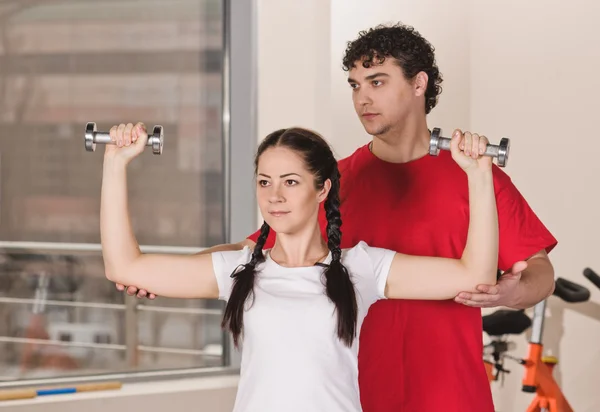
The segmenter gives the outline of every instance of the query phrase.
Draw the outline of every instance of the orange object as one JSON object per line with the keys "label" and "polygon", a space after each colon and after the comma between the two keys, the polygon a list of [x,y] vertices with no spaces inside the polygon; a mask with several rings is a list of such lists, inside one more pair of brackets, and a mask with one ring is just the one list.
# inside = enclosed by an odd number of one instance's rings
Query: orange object
{"label": "orange object", "polygon": [[12,400],[27,399],[35,398],[37,395],[36,391],[31,389],[25,389],[21,390],[6,390],[0,391],[0,401]]}
{"label": "orange object", "polygon": [[57,395],[61,394],[86,392],[95,391],[114,390],[122,388],[122,383],[118,381],[112,382],[101,382],[82,384],[77,384],[70,386],[51,386],[47,387],[31,388],[12,390],[4,390],[0,391],[0,401],[35,398],[39,396]]}
{"label": "orange object", "polygon": [[525,360],[525,374],[522,383],[524,392],[536,393],[536,396],[526,410],[528,412],[539,412],[543,410],[550,412],[573,412],[572,408],[556,382],[552,374],[554,366],[557,362],[556,358],[550,357],[542,358],[543,344],[530,343],[529,346],[528,356]]}
{"label": "orange object", "polygon": [[492,362],[485,360],[484,359],[484,364],[486,372],[489,382],[494,382],[492,381],[496,380],[493,372],[494,370],[494,365]]}

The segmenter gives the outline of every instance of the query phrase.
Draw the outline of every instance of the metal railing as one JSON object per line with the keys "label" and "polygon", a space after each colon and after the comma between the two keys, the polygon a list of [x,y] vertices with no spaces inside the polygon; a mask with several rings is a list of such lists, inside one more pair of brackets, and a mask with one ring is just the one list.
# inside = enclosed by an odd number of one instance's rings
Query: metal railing
{"label": "metal railing", "polygon": [[[83,243],[51,242],[11,241],[0,241],[0,249],[15,250],[31,250],[55,252],[102,252],[101,244]],[[140,250],[144,253],[164,253],[187,254],[194,254],[206,249],[206,248],[181,247],[173,246],[140,245]]]}
{"label": "metal railing", "polygon": [[[138,367],[138,357],[140,352],[184,355],[185,356],[201,356],[221,359],[222,368],[194,368],[187,371],[236,372],[225,365],[226,334],[222,331],[221,351],[214,351],[143,345],[139,343],[138,322],[140,312],[183,315],[184,316],[222,316],[223,312],[219,309],[171,307],[154,305],[150,306],[143,304],[135,297],[125,295],[124,304],[53,300],[43,299],[43,306],[91,309],[103,309],[122,312],[124,316],[125,344],[98,343],[29,338],[25,337],[0,336],[0,343],[29,344],[66,347],[74,347],[103,350],[124,351],[127,364],[131,369]],[[13,253],[29,253],[43,251],[50,255],[55,254],[91,254],[101,253],[101,246],[95,244],[37,242],[14,242],[0,241],[0,251],[9,251]],[[205,249],[203,248],[170,247],[160,246],[140,246],[141,252],[146,253],[193,254]],[[17,305],[30,305],[34,307],[40,303],[40,298],[18,298],[5,296],[0,298],[0,304]],[[124,375],[136,381],[141,377],[157,376],[163,379],[166,374],[146,371],[131,371]],[[86,381],[85,375],[66,378],[70,381]],[[20,382],[0,382],[0,387],[20,385]],[[182,370],[168,372],[168,376],[181,376]],[[64,377],[60,376],[50,380],[54,382]]]}
{"label": "metal railing", "polygon": [[[43,303],[47,306],[107,309],[125,311],[125,319],[130,319],[131,324],[126,327],[127,335],[126,340],[129,345],[108,344],[77,342],[66,342],[54,340],[46,340],[27,338],[18,338],[6,336],[0,336],[0,342],[25,343],[32,343],[46,345],[100,349],[147,351],[147,352],[181,354],[199,356],[221,357],[222,355],[199,350],[147,346],[138,344],[137,321],[137,312],[141,311],[191,315],[203,315],[222,316],[222,311],[214,309],[188,308],[177,308],[161,306],[147,306],[140,304],[129,305],[125,304],[112,304],[77,302],[71,302],[47,300]],[[29,304],[33,305],[37,303],[37,299],[31,299],[0,297],[0,303],[15,304]],[[135,353],[128,356],[132,367],[137,366]],[[125,299],[132,300],[131,296]]]}

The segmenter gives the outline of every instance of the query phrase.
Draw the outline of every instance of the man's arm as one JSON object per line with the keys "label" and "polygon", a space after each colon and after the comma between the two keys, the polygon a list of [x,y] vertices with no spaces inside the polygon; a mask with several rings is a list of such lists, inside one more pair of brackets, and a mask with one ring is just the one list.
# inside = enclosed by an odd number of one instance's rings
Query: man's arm
{"label": "man's arm", "polygon": [[554,292],[555,284],[555,276],[553,266],[545,250],[542,250],[527,260],[528,266],[522,273],[515,292],[515,296],[514,300],[508,307],[515,309],[525,309],[531,307],[550,296]]}
{"label": "man's arm", "polygon": [[[530,307],[550,296],[554,289],[554,270],[547,254],[553,250],[558,242],[536,214],[507,174],[498,167],[493,167],[498,208],[500,241],[498,268],[504,271],[496,285],[479,285],[477,294],[464,290],[454,300],[467,306],[485,307],[495,307],[502,306],[517,309]],[[523,262],[527,264],[523,270]]]}
{"label": "man's arm", "polygon": [[[196,254],[197,255],[210,254],[208,253],[227,251],[235,251],[242,250],[246,246],[254,248],[255,244],[256,243],[249,239],[245,239],[242,241],[237,243],[229,244],[223,244],[214,246],[201,251]],[[131,285],[127,286],[120,284],[116,284],[117,290],[121,291],[125,290],[128,295],[132,296],[136,295],[138,298],[142,298],[147,297],[152,300],[155,299],[156,295],[147,291],[143,289],[138,289],[135,285]]]}

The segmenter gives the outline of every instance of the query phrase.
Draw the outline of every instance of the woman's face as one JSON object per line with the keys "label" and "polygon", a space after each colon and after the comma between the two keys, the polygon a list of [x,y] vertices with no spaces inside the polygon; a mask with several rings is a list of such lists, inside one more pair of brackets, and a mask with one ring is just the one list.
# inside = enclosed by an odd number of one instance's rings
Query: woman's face
{"label": "woman's face", "polygon": [[307,169],[304,160],[292,150],[284,147],[272,147],[264,151],[259,158],[257,170],[257,197],[260,210],[264,220],[277,234],[293,234],[299,232],[308,227],[312,227],[318,223],[319,204],[326,199],[331,184],[328,179],[323,188],[316,188],[314,175]]}

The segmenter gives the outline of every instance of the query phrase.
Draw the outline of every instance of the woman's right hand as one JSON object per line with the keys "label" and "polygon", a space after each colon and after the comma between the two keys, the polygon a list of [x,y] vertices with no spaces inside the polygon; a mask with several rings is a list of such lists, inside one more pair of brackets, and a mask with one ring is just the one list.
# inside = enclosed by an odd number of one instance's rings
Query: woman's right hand
{"label": "woman's right hand", "polygon": [[452,135],[450,144],[452,156],[455,161],[464,171],[468,173],[475,170],[482,171],[487,171],[491,170],[492,164],[492,158],[488,156],[483,155],[489,142],[485,136],[466,132],[463,133],[460,129],[456,129]]}
{"label": "woman's right hand", "polygon": [[109,133],[114,144],[107,144],[105,150],[105,156],[122,159],[125,163],[128,163],[134,158],[144,151],[148,138],[146,127],[143,123],[138,122],[135,126],[131,123],[112,126]]}

